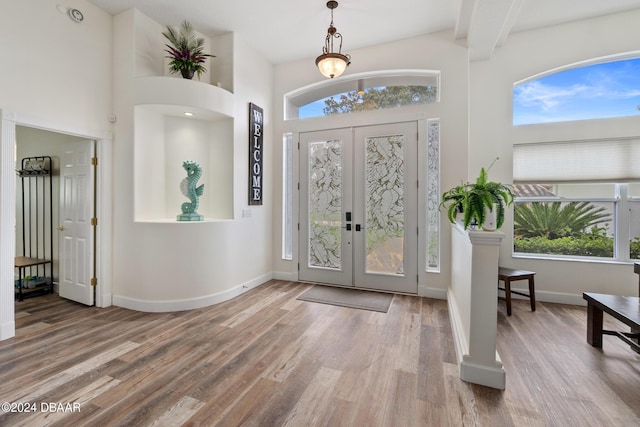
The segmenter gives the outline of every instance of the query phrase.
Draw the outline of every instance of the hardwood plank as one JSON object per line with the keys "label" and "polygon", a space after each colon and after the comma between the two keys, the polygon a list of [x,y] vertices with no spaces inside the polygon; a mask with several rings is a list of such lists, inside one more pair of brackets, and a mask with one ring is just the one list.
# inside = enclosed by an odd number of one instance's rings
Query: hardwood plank
{"label": "hardwood plank", "polygon": [[[125,342],[117,346],[92,358],[77,364],[70,368],[50,377],[38,380],[34,378],[31,383],[25,386],[21,382],[13,381],[3,383],[0,387],[0,401],[5,402],[14,401],[19,402],[36,401],[39,396],[66,383],[88,371],[93,369],[134,349],[138,344],[130,342]],[[16,392],[17,388],[21,392]]]}
{"label": "hardwood plank", "polygon": [[[119,381],[107,376],[103,376],[85,387],[74,390],[72,394],[65,395],[60,397],[47,399],[42,399],[40,403],[45,402],[45,411],[37,412],[14,425],[19,426],[46,426],[51,425],[57,422],[63,422],[70,412],[66,411],[68,404],[72,405],[70,410],[80,412],[83,406],[97,396],[117,385]],[[64,403],[64,411],[51,411],[47,402],[56,403]]]}
{"label": "hardwood plank", "polygon": [[329,368],[321,367],[298,401],[294,409],[289,414],[283,425],[294,427],[310,423],[317,425],[327,411],[330,404],[334,388],[342,372]]}
{"label": "hardwood plank", "polygon": [[150,424],[149,427],[167,427],[180,426],[190,418],[195,413],[206,404],[205,403],[192,398],[188,396],[185,396],[176,403],[176,404],[160,417]]}
{"label": "hardwood plank", "polygon": [[[513,316],[507,317],[503,306],[498,309],[498,349],[507,373],[507,389],[500,391],[460,381],[445,301],[396,294],[387,314],[295,300],[311,285],[273,280],[234,299],[211,307],[175,313],[142,313],[115,307],[104,309],[82,306],[51,295],[16,302],[17,337],[0,342],[0,398],[11,401],[79,403],[82,411],[67,413],[0,413],[0,425],[50,426],[93,425],[279,426],[284,425],[367,426],[455,426],[640,425],[640,356],[617,338],[605,336],[604,350],[591,347],[586,341],[586,307],[538,303],[536,312],[531,312],[527,300],[513,300]],[[620,322],[605,316],[605,327],[619,330]]]}

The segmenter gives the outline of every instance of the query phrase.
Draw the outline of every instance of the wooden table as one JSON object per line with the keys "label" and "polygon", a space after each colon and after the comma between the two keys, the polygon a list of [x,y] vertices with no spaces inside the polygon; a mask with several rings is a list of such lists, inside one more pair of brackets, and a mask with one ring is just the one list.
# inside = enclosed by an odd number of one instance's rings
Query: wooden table
{"label": "wooden table", "polygon": [[[640,298],[605,294],[591,293],[583,293],[583,298],[588,302],[587,313],[587,342],[593,346],[601,349],[603,342],[602,335],[614,335],[621,339],[631,346],[631,348],[640,353],[640,346],[639,342],[640,334]],[[603,329],[603,313],[605,312],[632,328],[630,333],[624,332],[607,330]]]}

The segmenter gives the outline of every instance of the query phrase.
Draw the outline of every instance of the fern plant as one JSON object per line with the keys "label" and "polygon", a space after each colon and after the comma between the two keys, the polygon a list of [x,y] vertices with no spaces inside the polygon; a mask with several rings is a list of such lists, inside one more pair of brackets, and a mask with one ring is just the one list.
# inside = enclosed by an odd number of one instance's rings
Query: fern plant
{"label": "fern plant", "polygon": [[463,216],[463,223],[465,230],[476,220],[478,227],[482,227],[486,219],[486,209],[492,212],[496,209],[496,225],[498,229],[501,228],[504,222],[506,208],[512,204],[514,199],[514,195],[511,186],[503,183],[493,182],[488,180],[488,170],[481,168],[480,173],[475,183],[464,183],[449,190],[442,195],[442,199],[440,206],[447,209],[447,217],[454,224],[456,220],[457,213],[461,211]]}
{"label": "fern plant", "polygon": [[181,23],[179,31],[169,26],[162,34],[171,44],[165,44],[165,51],[170,55],[166,57],[172,60],[169,63],[169,69],[171,73],[182,73],[183,77],[190,79],[195,72],[199,78],[206,69],[204,65],[207,57],[216,57],[213,55],[207,54],[203,52],[204,46],[204,39],[196,37],[193,29],[190,23],[186,20]]}

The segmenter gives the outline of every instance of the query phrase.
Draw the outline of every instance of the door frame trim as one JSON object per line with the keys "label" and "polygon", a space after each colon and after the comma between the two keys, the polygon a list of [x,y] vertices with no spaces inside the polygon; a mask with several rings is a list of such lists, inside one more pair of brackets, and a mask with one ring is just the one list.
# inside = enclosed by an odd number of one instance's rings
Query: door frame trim
{"label": "door frame trim", "polygon": [[14,153],[16,126],[28,127],[95,140],[96,144],[96,154],[99,160],[96,182],[96,214],[99,220],[96,236],[96,272],[98,279],[95,302],[97,307],[109,307],[112,303],[112,243],[110,237],[112,233],[112,207],[113,203],[111,177],[109,172],[112,168],[113,156],[113,135],[111,131],[90,129],[67,126],[41,118],[0,109],[0,196],[2,203],[0,214],[0,233],[3,237],[0,246],[0,265],[1,269],[0,280],[0,341],[15,336],[14,289],[13,278],[13,259],[15,255],[15,192]]}

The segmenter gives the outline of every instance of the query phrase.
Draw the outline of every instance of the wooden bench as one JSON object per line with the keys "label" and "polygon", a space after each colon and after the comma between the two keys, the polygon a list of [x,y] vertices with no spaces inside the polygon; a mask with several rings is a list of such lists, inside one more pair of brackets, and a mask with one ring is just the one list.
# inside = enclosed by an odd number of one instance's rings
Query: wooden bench
{"label": "wooden bench", "polygon": [[[618,337],[631,346],[631,348],[640,353],[640,298],[605,294],[591,293],[583,293],[583,297],[587,302],[587,342],[594,347],[602,348],[603,341],[602,339],[603,335],[613,335]],[[605,312],[631,327],[631,332],[624,332],[607,330],[603,329],[603,313]]]}
{"label": "wooden bench", "polygon": [[[520,270],[516,270],[504,267],[499,267],[498,276],[498,281],[504,281],[505,287],[503,288],[497,287],[505,292],[505,298],[507,311],[507,315],[510,316],[512,312],[511,307],[511,295],[512,293],[527,297],[530,299],[531,308],[532,312],[536,310],[535,305],[535,292],[534,277],[536,273],[532,271]],[[520,280],[527,280],[529,287],[529,294],[514,290],[511,289],[511,282]]]}

